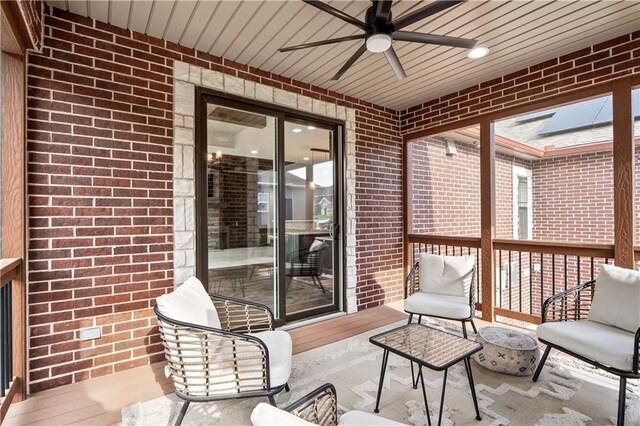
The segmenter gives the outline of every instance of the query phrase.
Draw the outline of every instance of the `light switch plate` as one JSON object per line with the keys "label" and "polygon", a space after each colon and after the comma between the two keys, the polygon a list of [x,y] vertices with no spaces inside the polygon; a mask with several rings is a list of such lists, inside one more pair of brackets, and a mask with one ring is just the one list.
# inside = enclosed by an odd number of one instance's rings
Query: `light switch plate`
{"label": "light switch plate", "polygon": [[100,327],[92,327],[94,328],[89,328],[81,330],[80,331],[80,340],[83,341],[99,339],[102,336]]}

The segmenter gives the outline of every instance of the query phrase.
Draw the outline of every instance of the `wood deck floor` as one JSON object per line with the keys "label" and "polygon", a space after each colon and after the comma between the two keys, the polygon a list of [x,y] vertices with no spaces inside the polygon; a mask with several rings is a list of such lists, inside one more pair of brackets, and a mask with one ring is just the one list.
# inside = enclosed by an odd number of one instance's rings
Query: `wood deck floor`
{"label": "wood deck floor", "polygon": [[[11,405],[3,425],[105,425],[120,424],[122,408],[131,404],[156,398],[173,391],[172,383],[163,375],[164,362],[133,369],[102,377],[60,387],[38,393],[23,402]],[[407,318],[397,304],[377,307],[353,314],[311,324],[289,330],[294,343],[294,354],[302,352],[353,336]]]}

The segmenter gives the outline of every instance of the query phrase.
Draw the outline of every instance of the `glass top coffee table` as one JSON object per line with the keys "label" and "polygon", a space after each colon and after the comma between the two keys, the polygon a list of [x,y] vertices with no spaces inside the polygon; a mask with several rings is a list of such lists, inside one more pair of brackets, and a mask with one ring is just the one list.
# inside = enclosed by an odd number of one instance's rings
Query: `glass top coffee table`
{"label": "glass top coffee table", "polygon": [[[431,425],[422,369],[424,367],[437,371],[444,371],[444,376],[438,422],[439,426],[441,422],[443,405],[445,394],[448,368],[461,361],[464,363],[476,413],[476,419],[481,421],[474,385],[470,361],[470,356],[483,348],[481,344],[422,324],[412,323],[368,338],[371,343],[384,349],[376,405],[374,412],[379,413],[379,405],[388,357],[390,352],[398,355],[411,361],[412,380],[414,389],[417,389],[418,380],[420,381],[427,414],[428,424]],[[414,382],[414,361],[419,367],[419,372]]]}

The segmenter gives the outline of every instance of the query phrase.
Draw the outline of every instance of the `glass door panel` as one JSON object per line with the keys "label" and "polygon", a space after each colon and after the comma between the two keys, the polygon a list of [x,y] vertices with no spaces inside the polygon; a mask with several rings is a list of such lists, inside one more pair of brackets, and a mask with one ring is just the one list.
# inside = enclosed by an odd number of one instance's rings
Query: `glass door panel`
{"label": "glass door panel", "polygon": [[334,131],[307,123],[291,121],[285,121],[284,132],[285,207],[283,211],[285,218],[285,273],[286,309],[287,316],[293,314],[335,305],[334,266],[334,249],[336,244],[333,235],[335,221],[334,196]]}
{"label": "glass door panel", "polygon": [[268,305],[277,317],[278,314],[278,296],[277,239],[276,235],[278,190],[276,153],[278,128],[276,117],[207,103],[207,165],[206,169],[207,193],[207,242],[208,258],[207,273],[209,292]]}

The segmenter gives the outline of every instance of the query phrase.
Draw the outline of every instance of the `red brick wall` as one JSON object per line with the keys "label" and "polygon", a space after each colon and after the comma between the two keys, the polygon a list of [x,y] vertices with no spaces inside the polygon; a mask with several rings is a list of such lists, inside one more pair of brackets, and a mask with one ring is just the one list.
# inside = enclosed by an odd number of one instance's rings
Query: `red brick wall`
{"label": "red brick wall", "polygon": [[401,133],[410,133],[438,125],[452,122],[476,116],[480,114],[499,110],[542,98],[634,73],[640,73],[640,30],[557,58],[552,59],[501,77],[478,84],[407,109],[401,112]]}
{"label": "red brick wall", "polygon": [[446,143],[444,138],[437,136],[411,142],[412,168],[412,188],[413,202],[411,209],[414,233],[465,237],[480,237],[480,172],[479,149],[473,145],[455,142],[457,153],[451,157],[445,154]]}
{"label": "red brick wall", "polygon": [[533,236],[535,240],[546,241],[602,244],[613,244],[614,233],[613,224],[613,159],[611,151],[605,151],[552,158],[533,162]]}
{"label": "red brick wall", "polygon": [[403,206],[402,193],[402,151],[403,147],[398,125],[398,114],[392,114],[387,109],[381,114],[373,105],[361,102],[366,108],[356,107],[356,218],[357,222],[356,239],[356,246],[358,282],[356,292],[359,310],[377,306],[386,301],[399,300],[403,298],[402,241],[403,236],[402,221]]}
{"label": "red brick wall", "polygon": [[[444,138],[436,136],[418,139],[410,144],[412,160],[412,187],[413,203],[411,207],[413,218],[413,233],[465,237],[480,237],[480,170],[479,147],[469,144],[456,142],[457,155],[446,156]],[[496,153],[496,238],[512,239],[513,233],[513,217],[512,213],[513,195],[513,165],[531,169],[531,163],[503,153]]]}
{"label": "red brick wall", "polygon": [[[54,9],[45,12],[45,37],[43,54],[29,53],[28,68],[29,302],[29,366],[30,392],[34,392],[160,360],[162,356],[151,309],[157,296],[173,288],[172,199],[172,68],[174,59],[356,109],[357,133],[356,195],[358,284],[357,290],[359,310],[402,297],[401,140],[396,112],[303,83],[137,33],[127,31]],[[100,325],[103,338],[81,344],[78,339],[78,329]]]}

